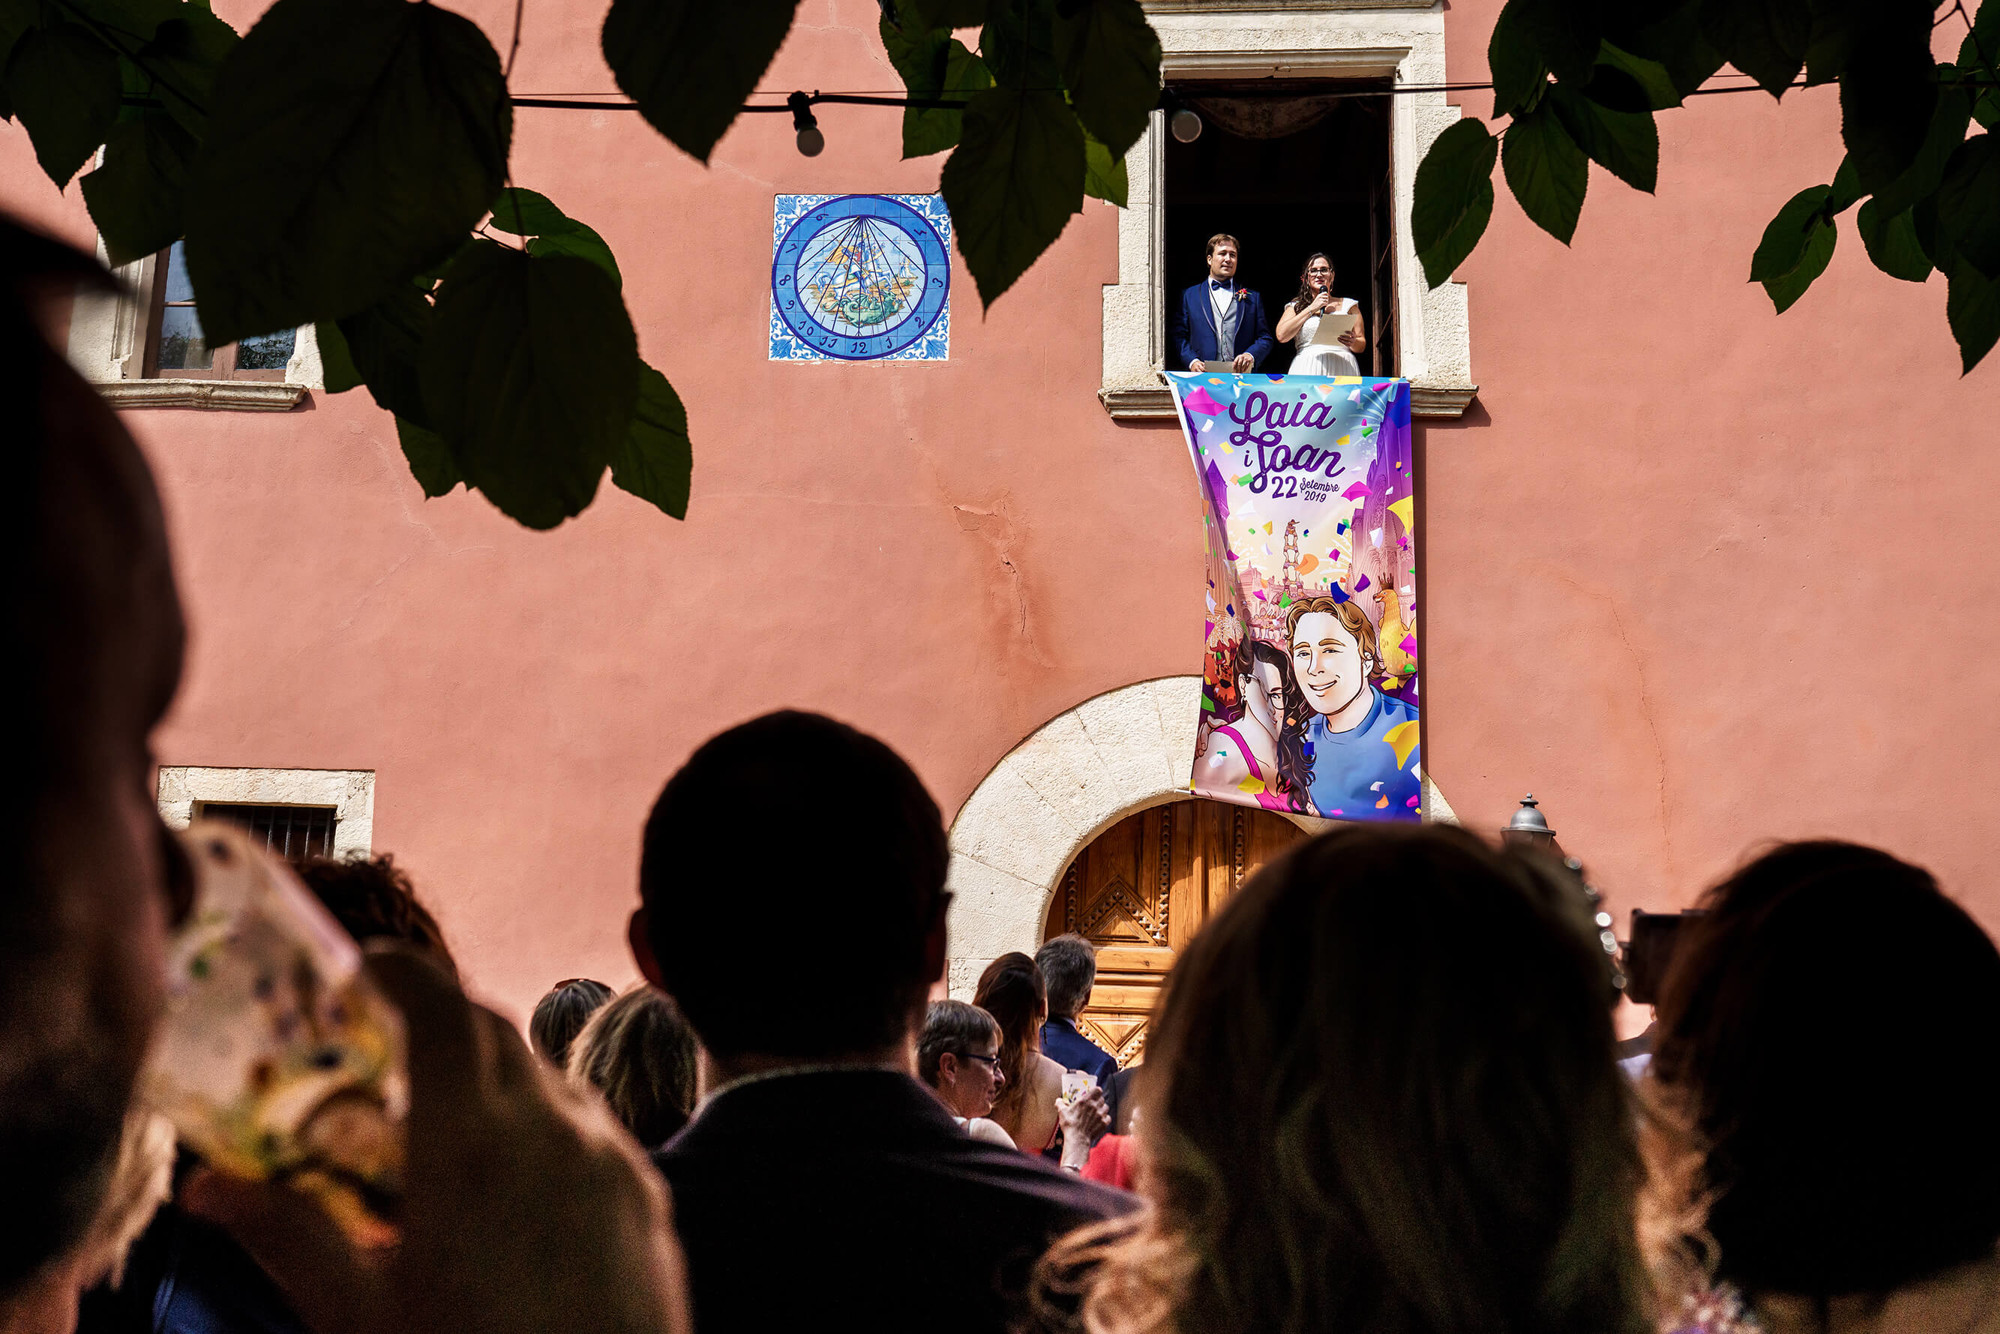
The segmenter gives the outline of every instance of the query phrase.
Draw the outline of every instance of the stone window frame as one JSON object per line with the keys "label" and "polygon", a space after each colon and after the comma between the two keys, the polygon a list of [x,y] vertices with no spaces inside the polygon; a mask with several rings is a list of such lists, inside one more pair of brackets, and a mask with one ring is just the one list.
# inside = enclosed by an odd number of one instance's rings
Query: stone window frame
{"label": "stone window frame", "polygon": [[[1435,0],[1144,0],[1148,16],[1161,39],[1166,79],[1389,78],[1397,85],[1435,86],[1445,83],[1445,5]],[[1472,376],[1466,286],[1455,280],[1427,290],[1408,230],[1416,166],[1435,137],[1461,116],[1442,90],[1391,97],[1392,220],[1397,292],[1397,341],[1401,372],[1413,382],[1412,409],[1420,417],[1460,417],[1478,392]],[[1174,418],[1172,400],[1161,376],[1165,331],[1162,181],[1164,172],[1165,114],[1156,110],[1147,131],[1127,156],[1129,207],[1119,213],[1118,282],[1103,286],[1102,382],[1098,397],[1114,420]]]}
{"label": "stone window frame", "polygon": [[[143,373],[159,253],[113,268],[120,290],[117,294],[79,292],[73,309],[68,341],[68,360],[86,380],[91,381],[115,408],[171,407],[286,412],[301,403],[311,390],[324,388],[323,370],[313,325],[299,326],[294,349],[282,380],[146,377]],[[101,238],[97,247],[99,261],[110,264]]]}
{"label": "stone window frame", "polygon": [[331,854],[338,857],[371,855],[375,778],[374,770],[300,769],[161,765],[158,771],[156,799],[161,818],[171,829],[186,829],[201,804],[216,803],[274,806],[334,807],[336,821]]}

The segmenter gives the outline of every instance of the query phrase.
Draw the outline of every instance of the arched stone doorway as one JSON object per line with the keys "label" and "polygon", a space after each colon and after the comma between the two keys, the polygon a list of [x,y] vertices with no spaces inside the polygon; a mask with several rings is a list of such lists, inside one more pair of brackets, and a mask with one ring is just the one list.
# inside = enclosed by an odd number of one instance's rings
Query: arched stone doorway
{"label": "arched stone doorway", "polygon": [[1085,846],[1065,869],[1045,917],[1042,939],[1074,931],[1097,946],[1098,978],[1079,1025],[1084,1033],[1127,1065],[1142,1053],[1153,1006],[1174,960],[1211,914],[1259,867],[1308,834],[1285,817],[1258,809],[1193,798],[1153,808],[1119,821]]}
{"label": "arched stone doorway", "polygon": [[[1000,953],[1035,950],[1064,871],[1087,845],[1118,822],[1152,808],[1189,799],[1189,779],[1200,704],[1200,677],[1180,676],[1140,682],[1103,693],[1057,715],[1001,758],[961,807],[950,830],[949,995],[970,1000],[980,972]],[[1449,806],[1426,775],[1423,810],[1427,819],[1456,823]],[[1294,822],[1311,831],[1321,822],[1298,816]]]}

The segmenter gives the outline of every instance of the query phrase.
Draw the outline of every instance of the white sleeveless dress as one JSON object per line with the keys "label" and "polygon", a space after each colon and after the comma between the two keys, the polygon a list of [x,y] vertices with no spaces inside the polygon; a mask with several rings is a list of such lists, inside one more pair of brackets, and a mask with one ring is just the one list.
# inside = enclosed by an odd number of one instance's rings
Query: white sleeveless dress
{"label": "white sleeveless dress", "polygon": [[[1335,343],[1316,346],[1310,345],[1323,317],[1312,316],[1307,318],[1294,339],[1298,351],[1289,370],[1290,374],[1359,377],[1362,373],[1354,356],[1343,344]],[[1329,308],[1328,314],[1344,314],[1354,309],[1357,303],[1352,298],[1342,298]]]}

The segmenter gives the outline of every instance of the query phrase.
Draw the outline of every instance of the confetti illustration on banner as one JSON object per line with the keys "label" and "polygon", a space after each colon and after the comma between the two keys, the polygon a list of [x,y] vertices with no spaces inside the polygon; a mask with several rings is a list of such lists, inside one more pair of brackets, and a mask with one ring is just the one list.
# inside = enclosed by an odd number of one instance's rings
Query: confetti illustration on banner
{"label": "confetti illustration on banner", "polygon": [[1267,375],[1169,374],[1202,492],[1211,614],[1205,625],[1203,690],[1191,789],[1199,795],[1274,810],[1354,820],[1420,819],[1419,632],[1414,598],[1416,502],[1411,475],[1410,390],[1407,381]]}

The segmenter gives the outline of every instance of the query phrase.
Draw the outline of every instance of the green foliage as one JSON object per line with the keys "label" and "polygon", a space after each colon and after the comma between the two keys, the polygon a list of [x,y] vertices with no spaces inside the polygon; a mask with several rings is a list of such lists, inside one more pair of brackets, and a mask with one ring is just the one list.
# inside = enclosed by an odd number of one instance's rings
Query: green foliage
{"label": "green foliage", "polygon": [[1086,161],[1084,131],[1060,92],[1024,92],[1001,86],[980,94],[966,107],[963,138],[942,171],[941,190],[952,215],[959,245],[984,301],[991,304],[1054,242],[1082,203]]}
{"label": "green foliage", "polygon": [[1472,251],[1490,220],[1494,199],[1491,175],[1500,146],[1480,120],[1467,116],[1444,130],[1420,164],[1415,177],[1411,224],[1412,239],[1431,288],[1442,284]]}
{"label": "green foliage", "polygon": [[[1948,317],[1967,370],[1992,348],[2000,317],[2000,139],[1966,130],[2000,125],[2000,0],[1981,4],[1953,64],[1932,59],[1933,23],[1963,16],[1962,9],[1939,17],[1929,0],[1507,0],[1488,43],[1497,117],[1505,117],[1503,165],[1508,184],[1531,219],[1566,243],[1572,237],[1585,190],[1576,150],[1642,191],[1657,185],[1659,142],[1654,114],[1679,105],[1727,63],[1776,97],[1798,83],[1838,83],[1846,157],[1833,181],[1796,194],[1765,229],[1750,269],[1780,312],[1790,308],[1826,268],[1837,245],[1837,217],[1860,202],[1855,224],[1872,263],[1894,278],[1921,283],[1935,270],[1949,278]],[[1444,282],[1477,242],[1492,211],[1493,137],[1476,121],[1462,120],[1435,140],[1418,167],[1411,233],[1430,285]]]}
{"label": "green foliage", "polygon": [[[993,85],[992,77],[984,62],[946,29],[925,27],[919,17],[915,0],[895,0],[893,7],[885,8],[879,27],[884,48],[912,97],[945,100],[963,100]],[[905,159],[933,154],[955,147],[961,135],[962,109],[912,107],[904,108],[902,155]]]}
{"label": "green foliage", "polygon": [[1582,207],[1588,183],[1588,160],[1549,105],[1543,104],[1530,111],[1516,114],[1503,137],[1502,162],[1508,185],[1532,221],[1566,245],[1570,244]]}
{"label": "green foliage", "polygon": [[1105,145],[1085,132],[1086,168],[1083,188],[1086,196],[1101,199],[1121,208],[1127,207],[1129,185],[1126,167],[1122,156],[1114,156]]}
{"label": "green foliage", "polygon": [[105,143],[103,164],[80,181],[81,192],[102,237],[112,263],[121,266],[168,247],[183,234],[182,207],[190,160],[198,144],[194,136],[163,111],[148,110],[114,124]]}
{"label": "green foliage", "polygon": [[613,0],[602,31],[602,50],[620,88],[637,102],[642,115],[674,144],[704,164],[771,62],[793,23],[797,0],[737,0],[722,11],[696,0]]}
{"label": "green foliage", "polygon": [[29,133],[39,164],[57,187],[64,187],[106,139],[118,114],[123,90],[117,55],[88,29],[76,23],[59,22],[51,26],[32,28],[19,36],[6,62],[6,90],[15,116]]}
{"label": "green foliage", "polygon": [[1750,280],[1762,283],[1779,313],[1792,306],[1826,267],[1834,251],[1837,235],[1827,212],[1832,187],[1822,185],[1809,188],[1792,197],[1768,226],[1752,260]]}
{"label": "green foliage", "polygon": [[1055,55],[1078,121],[1119,160],[1143,133],[1159,93],[1162,48],[1138,0],[1062,0],[1053,23]]}
{"label": "green foliage", "polygon": [[567,216],[544,196],[528,190],[512,187],[502,191],[492,210],[491,226],[496,230],[527,238],[526,251],[533,256],[568,255],[599,266],[622,290],[622,276],[613,253],[599,234],[587,225]]}
{"label": "green foliage", "polygon": [[629,427],[614,452],[610,463],[612,481],[620,488],[651,503],[675,519],[684,519],[689,501],[692,460],[684,405],[665,377],[651,367],[641,365],[638,397]]}
{"label": "green foliage", "polygon": [[615,284],[596,266],[570,256],[536,257],[484,240],[455,262],[439,287],[434,326],[423,345],[419,373],[430,426],[441,436],[463,479],[524,526],[552,528],[588,506],[619,442],[632,422],[640,371],[635,334]]}
{"label": "green foliage", "polygon": [[421,427],[432,425],[421,385],[419,368],[422,352],[435,324],[432,304],[411,285],[395,292],[376,305],[336,321],[355,377],[365,384],[379,407]]}
{"label": "green foliage", "polygon": [[206,331],[216,343],[357,312],[384,298],[417,271],[450,255],[486,210],[504,179],[512,119],[497,57],[479,28],[460,16],[404,0],[277,0],[224,63],[213,88],[207,137],[193,167],[186,216],[186,252]]}
{"label": "green foliage", "polygon": [[465,480],[443,439],[439,434],[396,417],[395,422],[401,447],[413,474],[427,498],[437,498],[448,493]]}

